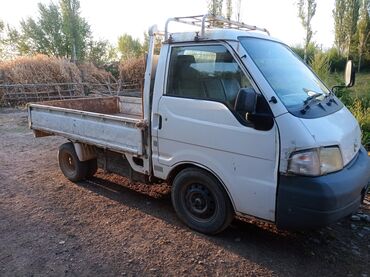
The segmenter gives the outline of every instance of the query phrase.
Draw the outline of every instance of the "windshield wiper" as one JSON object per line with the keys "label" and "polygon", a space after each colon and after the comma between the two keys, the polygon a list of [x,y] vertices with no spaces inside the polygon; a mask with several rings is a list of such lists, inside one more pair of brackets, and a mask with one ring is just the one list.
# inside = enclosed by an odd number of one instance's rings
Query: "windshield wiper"
{"label": "windshield wiper", "polygon": [[[309,110],[312,103],[316,102],[316,101],[319,97],[323,95],[323,93],[315,93],[307,97],[304,101],[304,105],[303,109],[301,109],[300,113],[304,114]],[[306,93],[311,92],[311,91],[307,89],[303,89]],[[319,102],[320,107],[325,110],[325,108]]]}
{"label": "windshield wiper", "polygon": [[306,105],[311,103],[313,101],[311,100],[315,100],[324,94],[322,93],[316,93],[312,95],[307,97],[305,101],[304,99],[304,104]]}
{"label": "windshield wiper", "polygon": [[331,90],[330,93],[325,96],[325,99],[329,99],[328,100],[326,103],[327,106],[331,106],[332,104],[333,103],[337,105],[338,105],[338,103],[333,96],[335,95]]}

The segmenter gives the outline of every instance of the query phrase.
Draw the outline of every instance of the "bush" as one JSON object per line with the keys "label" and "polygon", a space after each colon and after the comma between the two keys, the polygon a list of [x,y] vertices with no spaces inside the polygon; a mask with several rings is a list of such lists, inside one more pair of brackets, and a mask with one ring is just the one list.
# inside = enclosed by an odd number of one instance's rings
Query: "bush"
{"label": "bush", "polygon": [[[64,58],[51,57],[44,55],[36,55],[31,57],[19,57],[10,61],[0,61],[0,83],[12,85],[13,84],[21,84],[25,85],[30,84],[49,84],[49,86],[53,84],[68,83],[74,83],[79,84],[83,82],[93,84],[100,84],[115,83],[116,81],[112,74],[102,69],[97,68],[93,63],[85,63],[77,65]],[[15,93],[19,91],[19,85],[13,88],[0,89],[0,100],[3,99],[3,93]],[[36,87],[30,86],[25,86],[24,91],[34,93]],[[75,93],[82,93],[82,87],[77,86],[79,89]],[[64,87],[60,85],[55,85],[57,87]]]}
{"label": "bush", "polygon": [[77,65],[64,58],[49,57],[49,56],[39,54],[31,57],[19,57],[10,61],[0,61],[0,75],[3,83],[8,84],[29,84],[52,83],[79,83],[83,81],[93,83],[104,83],[108,82],[108,79],[115,81],[114,77],[108,72],[103,69],[99,69],[93,63],[85,63]]}
{"label": "bush", "polygon": [[302,60],[304,57],[304,50],[301,46],[297,45],[298,46],[291,46],[291,48]]}
{"label": "bush", "polygon": [[104,65],[104,70],[112,74],[112,76],[116,78],[117,80],[119,77],[119,62],[112,62]]}
{"label": "bush", "polygon": [[97,68],[93,63],[85,63],[78,65],[79,70],[80,69],[83,82],[95,84],[109,83],[113,83],[116,82],[115,78],[113,77],[111,73],[106,71],[107,70]]}
{"label": "bush", "polygon": [[312,60],[310,61],[310,65],[312,69],[320,78],[322,80],[326,83],[327,83],[329,79],[330,69],[330,62],[328,57],[325,53],[317,51],[314,56]]}
{"label": "bush", "polygon": [[369,152],[370,148],[370,107],[365,105],[369,105],[369,99],[354,98],[352,105],[348,107],[352,113],[356,118],[359,123],[360,127],[362,131],[362,143]]}
{"label": "bush", "polygon": [[341,56],[337,49],[333,47],[334,48],[329,49],[326,53],[328,57],[330,64],[330,68],[331,72],[340,72],[344,71],[347,60],[346,57]]}
{"label": "bush", "polygon": [[2,74],[3,83],[10,84],[25,84],[48,83],[80,82],[81,80],[80,71],[77,66],[66,59],[60,58],[50,57],[40,54],[32,57],[18,57],[17,59],[9,61],[0,61],[0,71]]}
{"label": "bush", "polygon": [[[315,54],[318,49],[316,45],[314,43],[310,43],[308,47],[307,53],[307,57],[308,61],[312,60]],[[290,48],[303,60],[304,58],[304,48],[302,47],[303,46],[297,45]]]}
{"label": "bush", "polygon": [[[346,57],[342,56],[335,47],[334,47],[327,50],[329,51],[323,52],[327,55],[330,66],[330,71],[333,72],[340,72],[344,71],[347,60]],[[309,61],[314,59],[314,57],[317,53],[318,52],[322,52],[322,50],[312,43],[311,42],[308,48],[308,59]],[[299,46],[294,46],[290,48],[299,56],[303,59],[304,55],[304,50],[301,46],[297,45]],[[363,68],[367,67],[366,66],[366,60],[362,63],[364,64]]]}
{"label": "bush", "polygon": [[145,60],[142,56],[142,58],[134,58],[123,60],[121,61],[119,66],[120,78],[123,82],[135,82],[140,81],[144,79],[145,69]]}

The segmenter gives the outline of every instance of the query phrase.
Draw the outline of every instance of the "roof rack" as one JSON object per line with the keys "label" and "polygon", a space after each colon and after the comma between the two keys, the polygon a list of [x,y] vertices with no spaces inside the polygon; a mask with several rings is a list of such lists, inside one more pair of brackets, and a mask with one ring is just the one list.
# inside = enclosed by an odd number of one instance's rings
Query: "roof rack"
{"label": "roof rack", "polygon": [[267,33],[269,35],[270,35],[269,31],[264,28],[260,28],[256,26],[246,24],[242,22],[234,21],[225,18],[221,16],[217,16],[212,14],[207,14],[203,15],[191,16],[170,18],[166,21],[165,28],[165,40],[169,40],[169,36],[168,27],[170,22],[176,22],[185,24],[195,26],[201,27],[200,38],[204,38],[206,29],[218,28],[239,29],[237,30],[253,31],[255,30]]}

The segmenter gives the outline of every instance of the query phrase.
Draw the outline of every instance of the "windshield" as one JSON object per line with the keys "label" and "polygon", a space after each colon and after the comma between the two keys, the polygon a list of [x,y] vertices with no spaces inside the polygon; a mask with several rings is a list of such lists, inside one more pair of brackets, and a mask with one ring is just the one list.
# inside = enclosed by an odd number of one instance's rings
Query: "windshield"
{"label": "windshield", "polygon": [[286,46],[280,43],[272,41],[256,38],[241,37],[240,41],[247,52],[276,93],[287,108],[301,107],[311,98],[317,98],[321,100],[330,92],[325,86],[307,66]]}

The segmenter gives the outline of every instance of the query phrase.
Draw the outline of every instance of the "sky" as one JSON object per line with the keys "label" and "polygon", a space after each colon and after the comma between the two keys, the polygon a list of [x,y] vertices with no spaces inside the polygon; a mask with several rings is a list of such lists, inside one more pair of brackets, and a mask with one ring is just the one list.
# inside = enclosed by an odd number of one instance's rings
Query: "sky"
{"label": "sky", "polygon": [[[207,0],[119,0],[80,0],[81,8],[81,15],[86,18],[90,25],[95,39],[107,39],[113,44],[117,44],[117,39],[121,34],[126,33],[142,40],[143,34],[151,25],[156,24],[163,30],[165,21],[170,17],[196,15],[207,13]],[[304,32],[297,14],[297,0],[241,0],[241,12],[240,19],[245,23],[267,28],[273,36],[292,46],[303,44]],[[316,14],[313,19],[312,25],[315,32],[313,39],[318,45],[327,48],[333,46],[334,36],[334,24],[332,16],[332,11],[334,7],[334,0],[319,0],[317,4]],[[30,17],[37,17],[37,3],[49,3],[51,0],[0,0],[3,2],[0,7],[0,19],[13,26],[18,27],[20,19]],[[234,7],[236,7],[236,0],[234,0]],[[176,28],[170,30],[177,31]]]}

